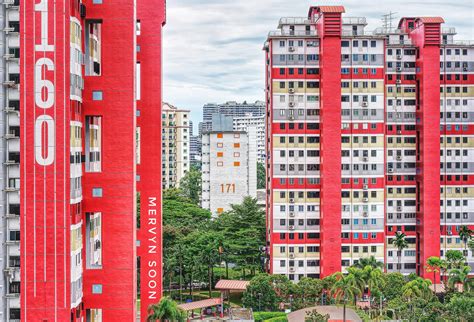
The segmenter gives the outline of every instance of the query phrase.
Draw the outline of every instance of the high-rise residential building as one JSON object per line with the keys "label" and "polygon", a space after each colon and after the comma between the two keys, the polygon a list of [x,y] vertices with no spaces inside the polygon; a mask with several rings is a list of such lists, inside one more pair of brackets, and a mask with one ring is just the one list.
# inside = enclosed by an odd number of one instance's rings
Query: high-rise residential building
{"label": "high-rise residential building", "polygon": [[[135,0],[98,1],[92,0],[23,1],[18,13],[17,1],[7,1],[3,19],[10,19],[14,29],[4,42],[9,46],[7,58],[8,72],[16,77],[13,82],[6,81],[5,114],[2,124],[6,129],[7,162],[6,175],[10,176],[3,201],[7,210],[5,227],[13,245],[21,235],[21,249],[7,249],[4,258],[7,288],[6,315],[3,321],[108,321],[136,320],[137,280],[137,254],[140,260],[142,320],[146,318],[147,305],[159,301],[161,294],[161,164],[156,162],[161,156],[161,28],[165,18],[165,1]],[[141,199],[141,229],[137,231],[136,208],[137,192]],[[20,48],[20,72],[14,58],[18,58]],[[16,19],[21,19],[20,38]],[[22,86],[18,92],[18,79]],[[22,111],[18,118],[18,106]]]}
{"label": "high-rise residential building", "polygon": [[[210,103],[203,106],[203,122],[199,124],[199,129],[201,133],[218,130],[213,128],[213,123],[220,125],[226,120],[225,116],[234,118],[235,117],[243,117],[248,115],[257,116],[265,116],[265,102],[259,101],[252,103],[248,103],[245,101],[242,103],[238,103],[234,101],[228,101],[228,102],[221,104]],[[215,116],[222,117],[220,120],[216,121]]]}
{"label": "high-rise residential building", "polygon": [[190,166],[190,122],[189,118],[190,110],[186,110],[180,109],[168,103],[163,103],[162,114],[162,179],[163,189],[166,189],[179,186],[180,181],[189,170]]}
{"label": "high-rise residential building", "polygon": [[0,246],[0,268],[4,273],[0,281],[0,321],[20,321],[20,196],[19,192],[20,186],[20,96],[19,88],[20,78],[19,62],[20,54],[19,28],[19,0],[4,3],[0,8],[0,25],[5,28],[0,41],[1,53],[4,59],[3,66],[0,71],[0,76],[4,85],[0,95],[3,111],[0,115],[0,130],[2,134],[0,161],[2,165],[0,169],[2,182],[2,192],[0,196]]}
{"label": "high-rise residential building", "polygon": [[204,133],[202,137],[202,207],[210,210],[215,217],[225,211],[230,210],[232,204],[240,204],[246,196],[256,197],[257,180],[256,169],[257,165],[256,132],[254,128],[247,132],[229,131],[222,131],[218,132],[214,131]]}
{"label": "high-rise residential building", "polygon": [[[387,271],[400,271],[405,274],[414,273],[430,278],[432,274],[426,274],[426,260],[431,256],[444,256],[449,249],[462,250],[470,266],[474,266],[473,253],[466,250],[458,234],[462,225],[474,229],[473,121],[471,115],[474,110],[474,45],[454,39],[454,28],[441,28],[444,19],[437,17],[407,17],[401,19],[397,29],[376,29],[374,33],[366,30],[366,19],[362,17],[341,17],[345,10],[342,6],[310,7],[307,17],[281,19],[277,31],[271,31],[265,44],[266,57],[267,143],[267,207],[269,271],[276,274],[285,274],[295,281],[304,276],[323,277],[345,269],[363,257],[373,256],[384,263]],[[400,252],[391,244],[398,231],[406,234],[409,247]]]}
{"label": "high-rise residential building", "polygon": [[257,162],[261,163],[265,163],[265,146],[266,148],[265,141],[265,115],[258,116],[254,116],[250,114],[240,117],[233,117],[233,131],[243,131],[247,132],[251,126],[256,129],[257,157]]}
{"label": "high-rise residential building", "polygon": [[201,160],[201,138],[197,135],[191,135],[190,138],[190,165],[199,165]]}

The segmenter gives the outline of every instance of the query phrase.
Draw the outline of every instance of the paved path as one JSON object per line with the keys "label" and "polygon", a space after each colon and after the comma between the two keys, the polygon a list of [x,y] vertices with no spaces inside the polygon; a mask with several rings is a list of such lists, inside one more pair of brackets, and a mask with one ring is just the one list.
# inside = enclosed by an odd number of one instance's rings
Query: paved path
{"label": "paved path", "polygon": [[[326,314],[330,314],[330,321],[332,320],[343,321],[343,309],[341,305],[341,307],[333,306],[317,306],[313,307],[307,308],[293,312],[288,315],[288,322],[303,322],[307,311],[312,311],[313,309],[317,309],[318,313],[325,315]],[[346,308],[346,321],[362,322],[362,320],[353,309]]]}

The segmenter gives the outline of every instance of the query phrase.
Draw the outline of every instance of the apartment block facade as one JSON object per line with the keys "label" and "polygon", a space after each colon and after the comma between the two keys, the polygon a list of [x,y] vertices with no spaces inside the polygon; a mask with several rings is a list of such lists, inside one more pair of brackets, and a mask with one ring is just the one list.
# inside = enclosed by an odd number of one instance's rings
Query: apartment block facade
{"label": "apartment block facade", "polygon": [[162,188],[166,189],[179,186],[180,181],[189,170],[190,168],[191,130],[191,126],[189,118],[190,110],[184,110],[167,103],[163,103],[162,112]]}
{"label": "apartment block facade", "polygon": [[[21,239],[19,286],[19,311],[7,312],[7,321],[51,320],[99,322],[113,320],[136,320],[137,256],[141,264],[141,298],[144,309],[141,315],[144,320],[148,305],[159,301],[161,293],[161,164],[154,162],[161,157],[161,27],[164,23],[165,3],[153,1],[119,0],[113,3],[93,0],[73,0],[53,1],[22,1],[19,13],[21,28],[19,40],[21,74],[19,78],[21,85],[17,98],[20,102],[19,140],[20,163],[17,180],[21,183],[18,215]],[[137,234],[136,203],[137,192],[141,197],[141,228]],[[142,137],[135,141],[137,133]]]}
{"label": "apartment block facade", "polygon": [[[345,269],[364,257],[373,256],[384,263],[387,271],[400,271],[405,274],[414,273],[430,278],[425,271],[427,257],[444,255],[448,249],[463,250],[469,264],[474,267],[473,253],[465,249],[458,232],[463,225],[474,229],[473,137],[474,87],[474,44],[454,39],[454,28],[442,28],[443,19],[439,17],[409,17],[401,19],[398,28],[369,31],[364,17],[342,17],[345,10],[342,6],[310,7],[307,18],[281,18],[277,30],[270,32],[264,47],[266,55],[266,76],[267,234],[268,270],[275,274],[283,274],[296,281],[304,276],[323,277]],[[397,231],[406,233],[409,246],[400,253],[391,243]]]}
{"label": "apartment block facade", "polygon": [[249,114],[239,117],[233,117],[233,131],[243,131],[248,132],[250,127],[254,127],[256,131],[257,139],[256,137],[257,143],[257,162],[261,163],[265,163],[265,115],[258,116],[254,116]]}
{"label": "apartment block facade", "polygon": [[254,127],[247,132],[231,131],[219,131],[205,132],[202,137],[202,208],[209,209],[214,217],[222,213],[231,209],[231,204],[240,204],[247,195],[256,198],[257,178],[256,170],[257,165],[256,132]]}

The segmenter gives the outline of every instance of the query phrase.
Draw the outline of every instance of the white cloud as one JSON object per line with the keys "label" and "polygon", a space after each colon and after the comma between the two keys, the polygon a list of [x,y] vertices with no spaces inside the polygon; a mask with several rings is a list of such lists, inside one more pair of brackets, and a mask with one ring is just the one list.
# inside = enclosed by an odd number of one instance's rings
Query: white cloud
{"label": "white cloud", "polygon": [[[204,104],[210,102],[221,102],[229,100],[243,101],[264,100],[264,54],[262,50],[268,31],[276,29],[280,16],[305,16],[310,5],[326,5],[343,4],[347,10],[345,16],[364,16],[368,18],[367,30],[372,30],[381,25],[381,16],[391,11],[396,13],[397,18],[405,16],[441,16],[445,18],[445,26],[455,27],[458,33],[457,39],[474,39],[474,0],[443,1],[435,0],[421,1],[407,0],[389,1],[355,0],[339,1],[289,0],[167,0],[167,23],[163,31],[164,37],[164,100],[182,108],[191,109],[195,125],[201,118],[201,109]],[[398,24],[398,19],[393,22]]]}

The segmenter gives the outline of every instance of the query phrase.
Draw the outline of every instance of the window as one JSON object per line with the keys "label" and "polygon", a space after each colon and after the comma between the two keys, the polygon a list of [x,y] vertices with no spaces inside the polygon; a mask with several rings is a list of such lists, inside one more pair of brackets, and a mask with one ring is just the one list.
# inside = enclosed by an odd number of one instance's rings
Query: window
{"label": "window", "polygon": [[86,322],[102,322],[102,309],[86,309]]}
{"label": "window", "polygon": [[234,167],[239,167],[240,166],[240,162],[236,161],[234,163]]}
{"label": "window", "polygon": [[[98,116],[86,116],[85,121],[85,156],[86,160],[85,169],[86,172],[101,172],[101,162],[102,158],[101,153],[101,143],[102,117]],[[71,133],[72,136],[72,130]]]}
{"label": "window", "polygon": [[93,188],[92,191],[92,196],[95,197],[102,197],[103,195],[103,189],[101,188]]}
{"label": "window", "polygon": [[96,90],[98,91],[92,91],[92,99],[96,101],[104,100],[103,99],[103,93],[104,92]]}
{"label": "window", "polygon": [[93,284],[92,287],[92,294],[102,294],[102,284]]}
{"label": "window", "polygon": [[[86,21],[85,30],[85,76],[100,76],[102,68],[101,65],[101,36],[102,22],[95,20],[93,21]],[[94,0],[93,4],[94,2],[100,0]],[[99,2],[102,3],[102,1]]]}
{"label": "window", "polygon": [[240,143],[234,143],[234,148],[240,148]]}
{"label": "window", "polygon": [[102,268],[102,218],[100,212],[96,212],[94,213],[86,213],[86,236],[85,240],[86,246],[86,267],[89,269],[98,269]]}

